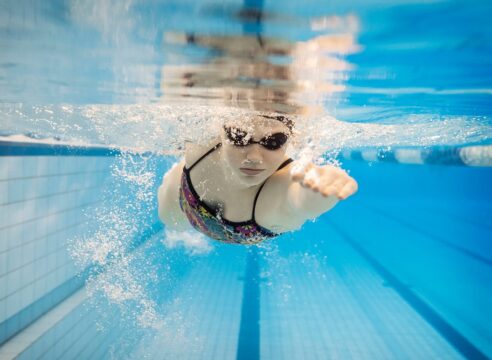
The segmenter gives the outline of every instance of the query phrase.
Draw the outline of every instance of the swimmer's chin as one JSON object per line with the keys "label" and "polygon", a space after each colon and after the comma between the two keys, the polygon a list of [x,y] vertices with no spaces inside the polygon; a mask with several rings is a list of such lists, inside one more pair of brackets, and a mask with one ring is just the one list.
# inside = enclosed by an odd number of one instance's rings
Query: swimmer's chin
{"label": "swimmer's chin", "polygon": [[255,186],[260,184],[264,182],[264,181],[269,177],[262,174],[260,175],[262,176],[254,175],[248,175],[240,172],[236,174],[238,181],[239,182],[243,185],[251,186]]}
{"label": "swimmer's chin", "polygon": [[255,175],[249,175],[242,172],[240,168],[245,166],[236,167],[233,165],[226,163],[226,169],[225,176],[229,178],[232,182],[240,184],[242,186],[250,187],[259,185],[263,183],[269,176],[273,174],[274,171],[267,169]]}

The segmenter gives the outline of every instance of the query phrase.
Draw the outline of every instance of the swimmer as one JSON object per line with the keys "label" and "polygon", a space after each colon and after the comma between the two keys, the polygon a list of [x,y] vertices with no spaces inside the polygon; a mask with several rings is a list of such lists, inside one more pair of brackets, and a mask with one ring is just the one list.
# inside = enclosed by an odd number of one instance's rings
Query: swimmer
{"label": "swimmer", "polygon": [[344,171],[331,165],[320,166],[291,159],[286,156],[287,147],[293,135],[293,121],[284,116],[259,115],[253,118],[225,122],[220,134],[206,146],[186,143],[185,158],[167,172],[158,191],[159,216],[169,230],[185,231],[193,228],[213,239],[232,244],[255,244],[289,231],[297,230],[308,220],[313,219],[330,210],[341,200],[346,199],[357,191],[358,183]]}

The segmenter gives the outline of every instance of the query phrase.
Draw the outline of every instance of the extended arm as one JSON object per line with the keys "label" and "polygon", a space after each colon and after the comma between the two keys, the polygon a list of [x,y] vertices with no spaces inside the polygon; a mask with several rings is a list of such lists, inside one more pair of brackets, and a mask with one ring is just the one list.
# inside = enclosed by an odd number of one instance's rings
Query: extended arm
{"label": "extended arm", "polygon": [[288,187],[287,194],[287,201],[290,211],[306,219],[312,219],[330,210],[337,204],[339,200],[343,200],[355,193],[358,188],[357,182],[344,171],[336,167],[328,165],[324,166],[317,166],[311,163],[304,167],[294,166],[291,172],[291,181]]}

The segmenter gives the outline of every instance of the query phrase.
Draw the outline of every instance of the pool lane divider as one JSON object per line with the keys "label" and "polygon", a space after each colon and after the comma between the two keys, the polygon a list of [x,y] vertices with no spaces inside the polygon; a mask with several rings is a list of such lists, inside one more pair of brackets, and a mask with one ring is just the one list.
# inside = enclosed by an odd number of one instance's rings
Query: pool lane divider
{"label": "pool lane divider", "polygon": [[[371,162],[383,162],[409,164],[446,165],[471,166],[492,166],[492,145],[487,145],[483,146],[447,147],[421,148],[378,148],[350,149],[342,150],[340,157],[347,160],[357,160]],[[120,155],[124,150],[116,148],[97,146],[87,146],[51,143],[29,142],[21,142],[0,140],[0,156],[97,156],[108,157]],[[146,152],[142,154],[147,156],[151,152]]]}
{"label": "pool lane divider", "polygon": [[472,166],[492,166],[492,145],[478,145],[476,146],[444,146],[419,148],[415,147],[397,147],[375,148],[347,149],[341,151],[340,156],[342,159],[372,162],[380,162],[410,164],[441,165]]}
{"label": "pool lane divider", "polygon": [[467,359],[480,360],[485,360],[489,359],[483,352],[474,345],[464,336],[435,311],[424,301],[420,298],[402,282],[372,256],[361,246],[355,241],[339,226],[330,220],[323,218],[323,221],[334,229],[346,242],[350,244],[355,251],[370,264],[375,271],[416,311],[444,338],[461,354]]}
{"label": "pool lane divider", "polygon": [[260,269],[258,255],[258,250],[256,246],[250,246],[247,251],[245,276],[242,280],[244,281],[239,334],[236,360],[258,360],[260,356]]}

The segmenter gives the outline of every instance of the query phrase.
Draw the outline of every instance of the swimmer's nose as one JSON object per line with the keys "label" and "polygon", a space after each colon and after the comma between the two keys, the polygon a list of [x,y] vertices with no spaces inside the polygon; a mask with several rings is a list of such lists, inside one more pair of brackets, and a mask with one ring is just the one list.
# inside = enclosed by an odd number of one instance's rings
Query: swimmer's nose
{"label": "swimmer's nose", "polygon": [[257,144],[253,144],[248,146],[247,147],[246,159],[252,162],[256,162],[261,163],[262,161],[262,156],[260,148],[261,145]]}

